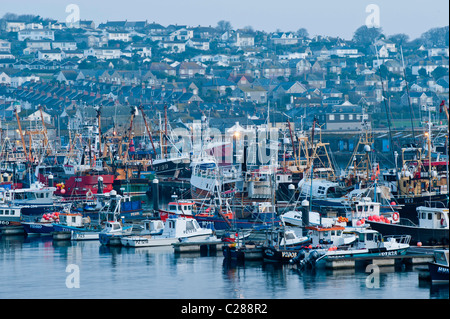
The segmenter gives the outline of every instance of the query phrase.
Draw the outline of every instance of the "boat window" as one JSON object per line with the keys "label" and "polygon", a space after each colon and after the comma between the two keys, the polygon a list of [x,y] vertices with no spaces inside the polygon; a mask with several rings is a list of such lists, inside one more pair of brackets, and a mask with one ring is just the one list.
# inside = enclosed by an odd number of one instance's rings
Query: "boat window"
{"label": "boat window", "polygon": [[442,264],[446,264],[446,260],[444,252],[435,252],[435,259],[436,263]]}
{"label": "boat window", "polygon": [[3,210],[0,210],[0,215],[3,215]]}
{"label": "boat window", "polygon": [[192,222],[193,221],[188,221],[186,224],[186,230],[194,230],[195,228]]}
{"label": "boat window", "polygon": [[368,233],[366,238],[367,238],[368,241],[373,241],[374,239],[374,234],[370,233]]}
{"label": "boat window", "polygon": [[295,238],[294,234],[290,233],[286,233],[288,234],[285,234],[286,239],[295,239]]}
{"label": "boat window", "polygon": [[433,214],[432,213],[428,213],[428,220],[432,220],[432,216]]}
{"label": "boat window", "polygon": [[177,210],[177,206],[175,205],[169,205],[169,210],[172,211],[176,211]]}
{"label": "boat window", "polygon": [[336,232],[337,236],[341,236],[342,235],[342,231],[340,230],[339,230]]}

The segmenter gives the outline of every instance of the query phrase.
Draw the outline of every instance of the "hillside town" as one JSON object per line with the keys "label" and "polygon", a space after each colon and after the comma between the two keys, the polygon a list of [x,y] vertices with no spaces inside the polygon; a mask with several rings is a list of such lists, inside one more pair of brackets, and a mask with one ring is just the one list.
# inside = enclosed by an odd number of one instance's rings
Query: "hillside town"
{"label": "hillside town", "polygon": [[221,119],[222,126],[231,127],[235,122],[254,123],[266,120],[268,107],[272,110],[272,123],[289,121],[297,127],[309,128],[315,118],[319,119],[324,130],[337,131],[357,131],[360,127],[361,118],[370,118],[373,128],[406,128],[411,125],[410,116],[420,125],[421,118],[430,116],[434,122],[442,124],[443,115],[439,113],[438,104],[449,97],[449,70],[448,27],[425,30],[419,39],[410,39],[406,34],[384,35],[381,29],[359,27],[351,40],[318,35],[310,36],[307,30],[268,32],[254,30],[251,26],[235,30],[228,21],[219,21],[216,26],[163,25],[152,21],[106,21],[97,25],[92,21],[82,20],[75,26],[54,20],[31,15],[18,15],[10,13],[1,18],[0,45],[0,108],[1,130],[14,134],[17,123],[13,110],[19,106],[19,116],[25,126],[38,116],[41,107],[48,130],[63,130],[83,122],[80,115],[95,118],[93,107],[102,107],[104,126],[116,125],[109,115],[129,115],[129,105],[141,106],[154,118],[167,107],[167,117],[184,122],[192,121],[207,113],[211,119]]}

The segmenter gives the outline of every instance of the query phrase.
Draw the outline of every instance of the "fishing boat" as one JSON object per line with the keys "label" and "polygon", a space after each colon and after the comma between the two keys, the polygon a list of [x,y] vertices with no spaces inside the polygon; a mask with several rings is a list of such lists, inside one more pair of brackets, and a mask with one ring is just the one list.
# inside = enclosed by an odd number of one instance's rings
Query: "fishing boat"
{"label": "fishing boat", "polygon": [[428,267],[432,283],[449,283],[449,249],[437,249],[433,251],[434,257],[434,261],[429,263],[428,262]]}
{"label": "fishing boat", "polygon": [[59,220],[59,212],[54,212],[52,213],[47,213],[43,215],[40,219],[34,220],[23,220],[21,223],[27,236],[38,235],[51,235],[55,231],[53,223],[58,222]]}
{"label": "fishing boat", "polygon": [[105,224],[103,229],[99,232],[98,238],[101,244],[107,246],[120,246],[122,237],[131,235],[133,229],[133,225],[123,225],[122,221],[112,220],[108,220]]}
{"label": "fishing boat", "polygon": [[24,232],[23,226],[21,225],[22,215],[22,207],[10,204],[0,203],[0,235],[10,235],[23,234]]}
{"label": "fishing boat", "polygon": [[102,229],[101,225],[95,223],[91,223],[90,218],[86,217],[79,213],[60,213],[59,216],[59,222],[53,223],[53,227],[54,231],[52,233],[54,237],[58,237],[60,233],[70,233],[72,240],[99,240],[99,234]]}
{"label": "fishing boat", "polygon": [[4,204],[9,203],[13,205],[22,207],[22,215],[41,216],[45,213],[55,211],[55,206],[59,206],[54,195],[56,188],[54,187],[49,187],[39,182],[34,182],[28,188],[10,189],[0,188],[0,203]]}
{"label": "fishing boat", "polygon": [[324,178],[314,178],[311,180],[307,175],[298,183],[298,189],[300,193],[300,198],[310,198],[312,195],[314,206],[323,209],[341,210],[345,209],[345,204],[341,200],[348,192],[344,186],[337,182],[328,180]]}
{"label": "fishing boat", "polygon": [[191,162],[189,154],[185,153],[178,153],[171,154],[173,153],[165,154],[158,154],[153,161],[153,168],[155,173],[157,177],[174,178],[191,178]]}
{"label": "fishing boat", "polygon": [[389,236],[382,236],[378,231],[367,228],[361,228],[355,231],[357,238],[353,245],[344,247],[336,247],[336,249],[328,249],[324,254],[324,261],[361,257],[365,258],[378,257],[385,257],[400,256],[406,253],[410,246],[409,242],[411,237],[409,235]]}
{"label": "fishing boat", "polygon": [[296,242],[289,245],[289,241],[282,241],[275,245],[269,245],[264,247],[263,254],[265,261],[281,263],[289,263],[294,258],[304,258],[305,254],[312,249],[326,249],[330,247],[344,247],[352,244],[356,240],[356,236],[353,234],[345,232],[345,227],[337,225],[325,226],[319,225],[304,227],[307,231],[306,236],[297,237]]}
{"label": "fishing boat", "polygon": [[126,247],[145,247],[168,246],[181,240],[188,239],[203,240],[211,236],[213,233],[211,229],[201,228],[197,221],[192,218],[177,217],[179,218],[169,218],[166,220],[164,229],[161,235],[128,236],[121,237],[121,244]]}
{"label": "fishing boat", "polygon": [[434,203],[435,207],[431,207],[432,203],[431,202],[426,206],[420,206],[416,208],[416,211],[418,223],[416,224],[409,219],[402,216],[402,214],[397,223],[387,223],[382,220],[369,219],[366,221],[370,226],[373,229],[378,231],[384,235],[398,235],[405,234],[411,236],[411,243],[416,244],[420,242],[424,245],[448,245],[449,241],[449,209],[442,204],[438,207],[439,203]]}
{"label": "fishing boat", "polygon": [[[409,219],[416,224],[419,222],[416,210],[418,206],[425,206],[427,202],[443,202],[448,208],[448,157],[438,155],[432,156],[431,148],[430,131],[425,133],[428,142],[428,146],[422,147],[414,144],[410,145],[405,145],[401,150],[401,168],[388,170],[382,176],[382,182],[391,189],[395,200],[398,204],[403,206],[402,211],[402,217]],[[426,153],[423,152],[426,148]]]}
{"label": "fishing boat", "polygon": [[99,209],[85,210],[82,212],[84,216],[91,218],[93,220],[97,219],[100,217],[104,220],[115,220],[119,218],[127,220],[142,220],[143,209],[141,200],[136,199],[132,199],[132,197],[127,195],[122,195],[118,194],[114,189],[111,192],[103,194],[98,194],[93,197],[98,201],[98,205]]}
{"label": "fishing boat", "polygon": [[71,176],[65,180],[60,183],[57,183],[61,186],[57,188],[55,192],[56,195],[61,196],[68,198],[73,197],[91,197],[95,194],[99,193],[99,183],[103,184],[102,192],[107,193],[113,190],[114,175],[110,174],[100,174],[95,171],[84,171],[82,174]]}

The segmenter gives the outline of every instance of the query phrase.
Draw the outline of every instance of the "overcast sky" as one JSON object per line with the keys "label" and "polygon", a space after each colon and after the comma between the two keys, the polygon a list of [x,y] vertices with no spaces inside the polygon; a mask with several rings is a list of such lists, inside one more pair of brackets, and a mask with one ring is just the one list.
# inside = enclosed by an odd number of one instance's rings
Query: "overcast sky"
{"label": "overcast sky", "polygon": [[81,20],[94,20],[97,25],[102,22],[117,20],[146,20],[150,22],[156,22],[166,26],[170,24],[179,24],[191,26],[216,26],[219,20],[226,20],[231,22],[234,29],[251,26],[256,30],[263,30],[269,32],[279,29],[283,31],[295,31],[301,28],[306,28],[311,36],[320,35],[339,36],[346,39],[351,39],[355,30],[366,22],[367,17],[375,12],[366,12],[367,5],[376,4],[379,9],[379,20],[381,28],[386,35],[405,33],[412,39],[419,37],[422,33],[434,27],[440,27],[449,25],[449,5],[448,0],[331,0],[177,0],[17,0],[1,0],[0,17],[8,12],[20,14],[35,14],[44,17],[57,19],[64,22],[70,13],[66,13],[66,5],[75,4],[79,7]]}

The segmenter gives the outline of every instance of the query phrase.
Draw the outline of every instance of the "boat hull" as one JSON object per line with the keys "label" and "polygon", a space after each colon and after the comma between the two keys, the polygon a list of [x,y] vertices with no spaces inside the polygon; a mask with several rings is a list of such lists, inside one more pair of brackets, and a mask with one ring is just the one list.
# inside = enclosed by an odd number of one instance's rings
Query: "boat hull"
{"label": "boat hull", "polygon": [[[127,247],[149,247],[166,246],[170,246],[175,243],[179,242],[180,238],[173,237],[151,236],[129,236],[121,238],[122,246]],[[207,234],[202,234],[186,237],[181,238],[181,239],[186,238],[190,240],[204,240],[211,236],[211,233],[205,233]]]}
{"label": "boat hull", "polygon": [[100,232],[90,231],[86,232],[80,231],[82,232],[72,232],[71,235],[71,239],[76,241],[93,240],[99,240],[99,236]]}
{"label": "boat hull", "polygon": [[261,247],[243,247],[237,248],[232,245],[225,245],[222,247],[223,255],[227,260],[248,261],[262,260],[263,258],[263,248]]}
{"label": "boat hull", "polygon": [[449,244],[449,228],[435,229],[427,228],[410,226],[398,224],[389,224],[381,222],[370,221],[366,220],[369,224],[371,228],[379,232],[384,236],[393,235],[411,235],[411,244],[416,245],[419,241],[424,245],[433,246],[438,244],[447,245]]}
{"label": "boat hull", "polygon": [[113,189],[114,175],[86,175],[82,176],[72,176],[63,182],[65,186],[63,189],[57,189],[54,195],[66,197],[77,196],[86,196],[90,191],[93,195],[98,193],[98,178],[101,176],[103,179],[103,193],[108,193]]}
{"label": "boat hull", "polygon": [[396,196],[395,199],[398,205],[402,205],[401,214],[402,218],[406,218],[412,221],[413,223],[418,224],[417,207],[422,206],[427,206],[427,203],[432,202],[438,202],[447,203],[447,194],[436,194],[429,196],[422,195],[424,196],[410,196],[412,197],[404,196]]}
{"label": "boat hull", "polygon": [[27,235],[51,235],[51,234],[54,230],[53,224],[51,223],[30,222],[23,222],[22,225]]}
{"label": "boat hull", "polygon": [[449,282],[449,267],[447,266],[435,263],[429,263],[428,266],[429,271],[431,280],[433,282]]}
{"label": "boat hull", "polygon": [[281,249],[271,246],[269,247],[264,247],[263,250],[263,257],[264,261],[270,262],[283,263],[290,263],[290,261],[294,258],[298,258],[300,254],[304,253],[306,249],[302,248],[294,247],[291,248]]}
{"label": "boat hull", "polygon": [[362,258],[366,258],[389,257],[400,256],[405,255],[410,246],[403,248],[390,249],[384,248],[361,249],[349,250],[344,250],[328,251],[323,259],[326,261],[330,261],[344,259]]}

